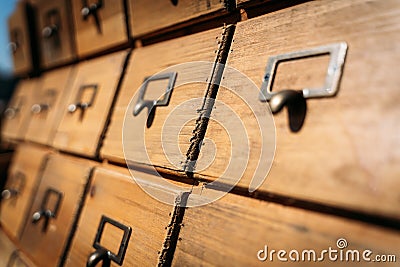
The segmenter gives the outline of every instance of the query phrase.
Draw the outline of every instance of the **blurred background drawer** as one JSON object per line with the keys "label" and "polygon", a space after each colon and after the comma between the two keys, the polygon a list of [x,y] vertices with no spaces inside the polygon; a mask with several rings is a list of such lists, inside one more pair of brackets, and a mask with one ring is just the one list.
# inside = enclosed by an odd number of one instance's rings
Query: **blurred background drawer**
{"label": "blurred background drawer", "polygon": [[[154,32],[158,30],[173,26],[177,26],[177,24],[181,24],[180,27],[187,27],[190,20],[197,19],[197,22],[203,20],[208,14],[208,19],[214,18],[219,15],[226,14],[229,9],[234,8],[232,4],[231,7],[229,1],[213,0],[209,1],[203,0],[179,0],[153,1],[150,6],[148,0],[128,0],[130,14],[129,14],[131,33],[134,38]],[[181,23],[186,22],[185,25]]]}
{"label": "blurred background drawer", "polygon": [[19,239],[25,223],[26,218],[30,217],[28,213],[34,197],[35,197],[38,184],[39,184],[43,167],[48,154],[49,150],[26,144],[20,144],[14,153],[8,175],[7,182],[2,193],[2,198],[0,220],[2,228],[11,236],[15,239]]}
{"label": "blurred background drawer", "polygon": [[76,39],[78,56],[83,57],[128,43],[128,34],[127,23],[125,15],[125,7],[124,0],[72,0],[73,13],[75,26],[75,35]]}
{"label": "blurred background drawer", "polygon": [[[393,217],[400,218],[400,192],[394,189],[400,187],[400,140],[398,136],[400,125],[397,119],[400,115],[396,99],[400,99],[400,77],[395,70],[400,59],[397,45],[400,41],[399,20],[400,9],[397,1],[336,1],[312,1],[243,22],[238,23],[227,65],[247,75],[266,96],[268,87],[277,102],[272,101],[275,111],[274,119],[276,128],[276,151],[272,167],[267,177],[270,162],[261,160],[262,139],[256,123],[246,128],[248,136],[243,136],[243,140],[249,140],[249,158],[234,158],[230,163],[230,149],[225,148],[231,143],[230,136],[221,133],[221,128],[217,123],[208,125],[206,136],[214,142],[205,142],[202,151],[206,161],[215,156],[214,164],[197,172],[201,176],[211,180],[221,177],[228,181],[231,177],[224,176],[225,169],[235,162],[240,162],[239,166],[247,166],[238,185],[248,189],[257,168],[263,169],[266,179],[259,190],[335,206]],[[257,90],[249,90],[239,78],[225,73],[211,118],[223,125],[231,125],[234,118],[234,113],[225,113],[219,104],[224,103],[240,114],[246,104],[242,99],[249,99],[254,115],[264,123],[270,120],[268,112],[260,115],[258,111],[268,105]],[[264,132],[264,136],[274,134],[274,126],[270,123]],[[263,148],[272,152],[275,148],[272,142]],[[284,97],[289,92],[299,100]],[[243,123],[248,123],[252,118],[243,116]],[[342,67],[346,46],[348,47],[345,63]],[[279,111],[277,103],[285,109],[284,113]],[[215,147],[218,154],[207,153]],[[291,109],[289,117],[286,112],[286,105]],[[343,67],[342,79],[340,83],[340,71]],[[334,88],[338,90],[336,95],[332,94]],[[282,89],[293,89],[284,93]],[[306,99],[312,96],[319,99]],[[352,16],[357,11],[357,18]],[[322,92],[326,96],[317,95]]]}
{"label": "blurred background drawer", "polygon": [[27,140],[47,145],[51,145],[53,141],[55,133],[59,124],[64,111],[67,109],[68,100],[71,92],[71,86],[74,80],[75,74],[75,67],[67,67],[64,68],[47,72],[41,77],[41,81],[40,88],[36,88],[31,101],[31,109],[28,117],[30,122],[25,135],[25,140]]}
{"label": "blurred background drawer", "polygon": [[[167,233],[174,207],[163,203],[147,194],[142,187],[146,187],[154,193],[168,198],[170,203],[174,203],[176,197],[181,193],[163,187],[144,183],[137,184],[132,178],[127,169],[118,168],[113,166],[96,168],[93,175],[93,181],[80,218],[76,234],[73,240],[70,252],[66,260],[66,266],[85,266],[87,262],[92,263],[86,266],[91,266],[95,261],[103,261],[103,263],[109,259],[103,251],[108,251],[121,261],[118,265],[116,259],[111,261],[111,266],[156,266]],[[142,177],[148,180],[156,180],[161,178],[144,173]]]}
{"label": "blurred background drawer", "polygon": [[77,73],[71,88],[68,100],[68,107],[63,110],[63,114],[53,142],[54,147],[70,152],[92,157],[96,156],[101,142],[108,118],[123,70],[127,55],[126,51],[116,53],[80,63],[77,67]]}
{"label": "blurred background drawer", "polygon": [[[325,266],[359,266],[368,263],[362,259],[364,250],[371,250],[369,266],[380,266],[382,262],[371,262],[379,255],[394,255],[398,257],[400,239],[398,232],[346,219],[293,208],[236,195],[228,194],[217,201],[203,207],[188,208],[185,213],[172,266],[226,266],[227,262],[231,266],[283,266],[291,263],[295,264]],[[188,202],[189,206],[207,202],[207,198],[214,199],[214,194],[221,194],[211,189],[204,189],[200,195],[190,194]],[[351,251],[358,251],[360,261],[352,261]],[[308,256],[308,250],[315,250],[315,259],[313,254]],[[385,262],[390,266],[396,266],[395,262]],[[286,258],[286,262],[279,260],[278,256]],[[328,253],[329,248],[337,252]],[[330,255],[337,260],[330,260]],[[297,250],[298,256],[292,250]],[[285,250],[285,254],[278,251]],[[322,250],[328,250],[322,254]]]}
{"label": "blurred background drawer", "polygon": [[210,79],[213,68],[213,64],[217,57],[216,53],[220,47],[218,40],[226,30],[219,28],[132,50],[132,54],[112,116],[110,126],[107,132],[101,152],[101,156],[110,160],[125,163],[125,156],[129,163],[150,164],[182,173],[186,159],[186,153],[189,149],[191,141],[207,90],[207,83]]}
{"label": "blurred background drawer", "polygon": [[30,73],[39,66],[39,59],[35,34],[35,14],[32,5],[27,2],[29,1],[18,1],[14,13],[10,16],[8,21],[9,33],[9,41],[10,39],[9,47],[13,57],[14,67],[14,74],[18,76],[23,76]]}
{"label": "blurred background drawer", "polygon": [[72,10],[71,1],[65,0],[39,0],[36,5],[38,12],[37,18],[38,26],[38,40],[40,40],[40,44],[42,60],[42,64],[44,68],[48,68],[73,61],[76,57],[76,49],[73,25],[73,19],[71,15]]}
{"label": "blurred background drawer", "polygon": [[59,260],[67,246],[70,237],[74,232],[75,226],[90,178],[92,167],[96,164],[86,160],[59,155],[52,155],[48,160],[46,165],[36,194],[31,209],[30,209],[21,239],[21,247],[23,251],[26,251],[36,264],[40,266],[56,266]]}
{"label": "blurred background drawer", "polygon": [[29,122],[29,116],[31,111],[32,101],[32,97],[35,91],[39,90],[42,81],[38,78],[30,79],[21,80],[14,91],[12,98],[9,103],[7,108],[4,113],[4,116],[2,130],[2,137],[4,141],[7,141],[19,139],[23,139],[27,130]]}

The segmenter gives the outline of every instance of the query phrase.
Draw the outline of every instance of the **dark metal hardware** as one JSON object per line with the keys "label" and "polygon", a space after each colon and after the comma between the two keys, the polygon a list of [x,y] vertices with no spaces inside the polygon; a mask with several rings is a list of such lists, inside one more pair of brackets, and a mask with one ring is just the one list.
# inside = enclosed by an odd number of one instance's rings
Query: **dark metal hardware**
{"label": "dark metal hardware", "polygon": [[[103,267],[109,267],[112,260],[116,263],[121,266],[123,262],[128,245],[132,230],[131,227],[126,226],[110,218],[103,215],[101,218],[93,245],[93,247],[97,250],[89,255],[87,263],[87,267],[93,267],[101,261]],[[100,243],[104,228],[106,223],[108,223],[120,229],[124,232],[122,240],[117,254],[115,254],[104,247]]]}
{"label": "dark metal hardware", "polygon": [[98,0],[98,2],[97,3],[93,3],[89,5],[87,0],[82,0],[82,6],[81,13],[83,20],[85,20],[86,21],[90,15],[92,15],[95,21],[96,26],[99,34],[103,33],[102,32],[102,30],[99,16],[98,11],[100,9],[103,7],[103,0]]}
{"label": "dark metal hardware", "polygon": [[[150,124],[151,126],[151,121],[149,124],[149,118],[152,122],[153,117],[149,115],[156,113],[155,112],[156,106],[167,106],[169,103],[175,83],[177,76],[177,72],[171,72],[167,73],[159,74],[149,77],[146,77],[140,89],[138,99],[133,111],[133,115],[136,116],[147,106],[149,116],[148,121],[148,128]],[[144,97],[149,84],[153,81],[163,80],[168,79],[169,81],[165,92],[162,98],[157,100],[145,100]]]}
{"label": "dark metal hardware", "polygon": [[[81,86],[77,95],[75,103],[68,106],[68,112],[73,113],[77,111],[78,109],[81,111],[80,116],[80,120],[82,121],[86,110],[93,105],[97,92],[98,88],[98,84],[92,84],[90,85],[85,85]],[[90,98],[89,101],[85,102],[82,101],[83,93],[87,90],[92,90],[92,93]]]}
{"label": "dark metal hardware", "polygon": [[35,114],[39,114],[50,109],[51,105],[50,103],[54,103],[55,102],[55,98],[57,94],[56,90],[54,89],[47,89],[42,99],[46,100],[47,103],[39,103],[32,105],[31,110],[32,113]]}
{"label": "dark metal hardware", "polygon": [[23,96],[19,96],[15,101],[16,104],[13,106],[8,107],[4,112],[4,114],[5,118],[10,119],[11,119],[15,118],[20,111],[21,108],[25,100]]}
{"label": "dark metal hardware", "polygon": [[24,173],[17,171],[12,177],[12,181],[10,185],[8,186],[9,188],[4,189],[1,194],[2,199],[15,199],[18,195],[22,193],[25,187],[26,179],[26,177]]}
{"label": "dark metal hardware", "polygon": [[11,42],[9,43],[9,47],[13,54],[15,54],[18,50],[22,43],[22,33],[20,29],[16,28],[11,30],[10,35]]}
{"label": "dark metal hardware", "polygon": [[[36,224],[37,223],[43,218],[44,219],[44,223],[42,228],[42,232],[46,231],[48,227],[49,221],[52,218],[56,218],[60,207],[63,196],[63,194],[55,189],[50,188],[46,190],[44,197],[42,201],[40,210],[34,213],[32,217],[32,223]],[[48,207],[49,203],[49,200],[52,195],[56,195],[56,201],[52,209]]]}
{"label": "dark metal hardware", "polygon": [[45,38],[53,38],[59,42],[59,38],[58,33],[61,27],[61,17],[58,9],[51,9],[46,13],[45,17],[46,25],[42,30],[42,36]]}
{"label": "dark metal hardware", "polygon": [[175,6],[179,5],[178,4],[178,0],[171,0],[171,3]]}
{"label": "dark metal hardware", "polygon": [[[277,113],[281,111],[285,105],[287,106],[289,115],[289,126],[292,132],[297,132],[301,129],[305,119],[307,107],[306,102],[306,98],[312,98],[331,97],[336,95],[338,90],[347,49],[347,43],[341,42],[299,51],[279,55],[270,57],[268,61],[266,71],[260,93],[259,99],[263,102],[269,101],[272,113]],[[316,56],[321,56],[323,55],[330,55],[330,61],[328,67],[324,86],[319,88],[305,88],[299,91],[295,90],[284,90],[277,92],[272,92],[272,89],[275,77],[276,70],[279,63],[288,61],[301,59]]]}

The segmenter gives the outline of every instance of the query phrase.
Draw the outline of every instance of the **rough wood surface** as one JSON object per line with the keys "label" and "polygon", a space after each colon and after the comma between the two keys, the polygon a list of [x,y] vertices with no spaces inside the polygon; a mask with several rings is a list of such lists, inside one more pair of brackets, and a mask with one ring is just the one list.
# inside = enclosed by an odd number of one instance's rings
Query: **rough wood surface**
{"label": "rough wood surface", "polygon": [[72,85],[71,90],[67,104],[74,104],[78,101],[88,102],[93,92],[92,88],[85,90],[79,99],[81,86],[90,85],[97,85],[97,92],[95,96],[93,104],[85,110],[82,118],[80,108],[73,113],[68,112],[67,108],[64,109],[62,119],[57,130],[53,143],[54,147],[67,151],[76,153],[92,157],[96,155],[111,107],[123,68],[127,54],[128,52],[124,51],[80,63],[77,67],[76,77]]}
{"label": "rough wood surface", "polygon": [[[182,170],[186,157],[186,153],[188,149],[198,115],[198,110],[201,106],[207,87],[207,80],[211,74],[212,66],[216,56],[215,51],[218,47],[217,39],[221,34],[221,29],[212,30],[156,44],[134,50],[131,57],[117,102],[114,108],[109,128],[101,152],[102,157],[125,164],[124,151],[129,161],[155,165],[174,170]],[[146,78],[160,72],[177,72],[176,82],[168,106],[157,107],[152,125],[148,128],[146,127],[147,115],[147,109],[143,109],[136,117],[132,115],[138,96],[137,92]],[[145,99],[158,99],[166,91],[166,80],[159,82],[151,82],[146,90]],[[209,63],[181,65],[165,70],[173,65],[203,60]],[[125,128],[125,139],[123,145],[123,128]],[[127,117],[124,122],[125,113]],[[144,146],[146,151],[142,152]]]}
{"label": "rough wood surface", "polygon": [[[158,201],[145,193],[141,187],[132,179],[127,169],[112,167],[100,167],[95,170],[91,187],[78,225],[78,229],[72,244],[71,250],[66,260],[66,266],[85,266],[89,255],[96,250],[92,247],[102,215],[106,216],[123,224],[132,228],[132,233],[128,244],[124,261],[122,266],[153,266],[157,265],[159,255],[166,233],[166,228],[170,221],[170,214],[173,210],[173,206],[168,205]],[[122,231],[108,224],[102,235],[101,245],[115,253],[117,252],[123,235]],[[177,197],[177,193],[158,186],[147,184],[160,194],[164,194],[173,201]],[[111,266],[118,266],[116,263],[112,262]]]}
{"label": "rough wood surface", "polygon": [[[400,170],[400,143],[398,118],[400,114],[398,107],[400,77],[396,71],[399,59],[400,26],[398,1],[352,1],[338,0],[334,1],[312,1],[243,22],[237,25],[228,65],[241,71],[255,82],[260,89],[269,56],[306,49],[337,42],[346,42],[349,46],[339,91],[336,97],[331,98],[307,100],[307,115],[302,130],[295,134],[289,130],[286,110],[274,116],[276,128],[276,153],[272,168],[260,190],[311,201],[393,217],[400,218],[399,204]],[[283,88],[299,89],[318,84],[327,67],[323,59],[311,58],[305,62],[287,62],[278,68],[276,91]],[[220,128],[210,123],[205,137],[213,141],[218,152],[214,164],[199,171],[200,176],[213,180],[221,176],[229,163],[230,155],[228,133],[222,135]],[[244,123],[252,122],[246,115],[243,100],[232,98],[232,93],[222,87],[232,88],[237,95],[258,100],[258,92],[247,90],[236,77],[225,77],[216,99],[225,103],[242,115]],[[247,189],[258,161],[260,144],[256,128],[247,127],[250,145],[250,156],[246,171],[238,185]],[[212,115],[223,125],[229,125],[233,119],[232,114],[223,113],[217,106]],[[213,148],[205,142],[203,149],[205,162],[212,162],[214,154],[210,155],[204,152]],[[257,109],[266,103],[257,102]],[[261,162],[268,169],[268,162]],[[273,134],[273,128],[267,133]],[[248,159],[242,159],[244,165]]]}
{"label": "rough wood surface", "polygon": [[[20,235],[25,222],[26,216],[32,204],[32,200],[35,196],[38,185],[40,181],[42,168],[49,150],[26,144],[20,144],[12,158],[12,163],[8,172],[8,178],[4,189],[15,189],[16,185],[22,189],[15,198],[3,199],[1,203],[1,212],[0,221],[3,228],[16,239],[20,238]],[[22,174],[23,177],[19,176]]]}
{"label": "rough wood surface", "polygon": [[[221,199],[207,206],[186,209],[174,260],[172,266],[285,266],[289,264],[326,266],[359,266],[368,264],[362,261],[362,254],[364,250],[372,250],[371,260],[377,255],[395,255],[398,261],[398,256],[400,236],[398,232],[342,218],[296,209],[236,195],[228,194]],[[338,260],[334,261],[329,260],[328,254],[325,254],[325,260],[316,262],[301,261],[302,250],[315,250],[317,259],[321,257],[321,251],[330,247],[335,250],[339,250],[336,244],[339,238],[344,238],[348,245],[343,251],[343,259],[346,259],[346,250],[359,250],[361,262],[347,262]],[[189,203],[196,203],[202,199],[211,197],[215,192],[208,190],[202,190],[202,195],[190,195]],[[265,248],[266,244],[269,252],[276,250],[271,262],[269,257],[265,262],[258,260],[257,253]],[[296,262],[291,261],[288,254],[292,250],[298,250],[300,254],[300,261]],[[277,255],[278,250],[286,250],[288,262],[282,262],[278,260]],[[382,262],[369,262],[368,265],[375,266],[382,266]],[[387,263],[388,266],[397,266],[396,263]]]}
{"label": "rough wood surface", "polygon": [[[128,34],[126,26],[126,21],[123,0],[103,0],[103,7],[98,10],[99,21],[100,21],[101,32],[99,32],[93,16],[91,15],[84,21],[81,14],[82,4],[82,0],[73,0],[72,3],[75,31],[75,37],[76,39],[78,56],[81,57],[114,47],[128,42]],[[89,5],[98,2],[91,0],[87,1]]]}
{"label": "rough wood surface", "polygon": [[131,34],[135,37],[139,36],[180,23],[214,12],[221,11],[221,12],[225,9],[223,1],[217,0],[206,1],[204,0],[199,1],[195,0],[178,0],[176,6],[170,1],[153,1],[151,5],[145,0],[128,0],[130,15],[130,22]]}
{"label": "rough wood surface", "polygon": [[32,100],[32,96],[34,92],[40,88],[41,82],[41,78],[36,78],[30,79],[21,80],[18,84],[8,105],[8,108],[14,109],[16,115],[12,117],[7,117],[7,110],[2,122],[2,137],[3,141],[6,141],[18,139],[23,139],[26,133],[26,131],[30,122],[29,117],[31,112]]}
{"label": "rough wood surface", "polygon": [[[31,208],[27,215],[28,220],[25,225],[21,240],[21,249],[28,254],[38,266],[56,266],[62,254],[68,238],[72,233],[71,231],[81,200],[82,202],[84,190],[89,178],[91,170],[95,163],[85,160],[59,155],[52,155],[49,159],[44,170],[36,195]],[[50,219],[46,232],[42,232],[44,220],[40,220],[36,225],[32,223],[32,216],[35,212],[40,211],[42,200],[47,189],[51,188],[57,190],[63,194],[60,207],[56,218]],[[55,205],[54,196],[49,201]]]}
{"label": "rough wood surface", "polygon": [[14,68],[14,75],[22,75],[27,73],[33,69],[32,61],[32,57],[30,47],[30,43],[31,41],[28,28],[28,24],[26,16],[25,7],[26,3],[24,1],[20,1],[16,6],[14,13],[12,13],[8,20],[9,36],[10,42],[14,42],[16,45],[16,49],[14,54],[11,49],[10,52],[13,56]]}
{"label": "rough wood surface", "polygon": [[32,105],[48,105],[48,109],[45,109],[39,113],[35,114],[30,111],[28,116],[30,122],[26,131],[25,140],[27,140],[47,145],[51,145],[53,141],[56,130],[59,124],[64,111],[69,103],[67,101],[71,91],[71,86],[74,80],[75,74],[75,69],[72,67],[67,67],[65,68],[47,72],[41,77],[41,86],[34,91],[31,101]]}
{"label": "rough wood surface", "polygon": [[[37,14],[38,26],[38,40],[40,40],[41,48],[42,63],[45,68],[69,62],[76,58],[76,50],[72,16],[70,15],[71,9],[71,2],[67,0],[58,1],[46,0],[40,0],[37,4],[38,16]],[[55,24],[57,27],[57,31],[51,36],[47,38],[42,36],[44,28]],[[49,13],[56,12],[54,16],[49,18]]]}

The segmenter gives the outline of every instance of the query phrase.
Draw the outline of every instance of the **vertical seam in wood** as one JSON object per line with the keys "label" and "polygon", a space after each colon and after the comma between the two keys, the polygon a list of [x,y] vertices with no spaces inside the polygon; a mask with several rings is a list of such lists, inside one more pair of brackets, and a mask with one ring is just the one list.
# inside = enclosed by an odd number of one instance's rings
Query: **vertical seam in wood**
{"label": "vertical seam in wood", "polygon": [[190,192],[182,192],[175,200],[175,204],[171,215],[171,219],[169,223],[166,228],[167,232],[163,244],[161,251],[159,253],[159,257],[157,266],[161,267],[170,266],[172,265],[173,258],[176,248],[179,237],[180,230],[183,225],[182,224],[187,202]]}
{"label": "vertical seam in wood", "polygon": [[196,125],[191,138],[189,147],[186,155],[186,159],[183,168],[187,176],[191,178],[193,177],[193,173],[195,169],[197,160],[201,149],[202,144],[207,128],[212,109],[213,109],[215,101],[220,84],[232,41],[235,28],[235,25],[227,25],[229,26],[224,26],[218,48],[216,58],[208,85],[201,108],[198,110],[199,116],[196,121]]}

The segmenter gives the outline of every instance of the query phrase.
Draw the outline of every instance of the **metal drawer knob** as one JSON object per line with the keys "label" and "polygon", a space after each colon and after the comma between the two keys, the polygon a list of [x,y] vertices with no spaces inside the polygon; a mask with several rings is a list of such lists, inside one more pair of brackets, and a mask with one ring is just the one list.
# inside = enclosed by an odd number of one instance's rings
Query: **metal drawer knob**
{"label": "metal drawer knob", "polygon": [[18,195],[19,191],[15,189],[7,189],[3,190],[1,195],[2,199],[9,199]]}
{"label": "metal drawer knob", "polygon": [[81,13],[83,20],[85,20],[86,21],[91,14],[94,18],[97,29],[100,34],[102,33],[102,30],[100,20],[98,13],[98,10],[103,7],[103,2],[104,1],[100,0],[96,3],[93,3],[89,5],[88,4],[87,0],[82,0],[82,6]]}
{"label": "metal drawer knob", "polygon": [[53,25],[47,26],[43,28],[42,32],[42,36],[45,38],[49,38],[53,36],[58,33],[58,26],[54,24]]}
{"label": "metal drawer knob", "polygon": [[31,112],[34,114],[38,114],[49,109],[50,106],[47,104],[33,104],[31,108]]}
{"label": "metal drawer knob", "polygon": [[[42,200],[41,206],[39,211],[34,212],[32,216],[32,224],[36,224],[43,219],[44,221],[42,229],[42,232],[46,232],[47,229],[51,218],[56,218],[60,207],[63,196],[63,194],[55,189],[49,188],[46,191]],[[52,203],[48,203],[52,195],[56,198],[55,203],[52,204],[52,208],[47,207]]]}
{"label": "metal drawer knob", "polygon": [[8,108],[4,111],[4,116],[8,119],[13,119],[15,116],[16,118],[16,116],[19,111],[19,109],[18,108],[10,107]]}

